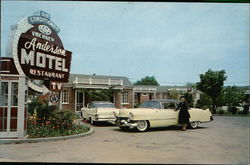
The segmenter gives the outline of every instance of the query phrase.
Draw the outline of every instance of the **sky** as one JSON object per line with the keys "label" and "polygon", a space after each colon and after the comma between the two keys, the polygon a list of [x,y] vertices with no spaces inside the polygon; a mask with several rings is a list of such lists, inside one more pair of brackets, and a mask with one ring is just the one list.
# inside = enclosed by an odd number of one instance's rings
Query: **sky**
{"label": "sky", "polygon": [[8,36],[10,33],[10,26],[19,22],[22,18],[30,16],[36,11],[43,10],[51,15],[51,19],[60,29],[59,35],[63,43],[65,49],[72,52],[71,73],[78,74],[117,76],[127,76],[132,83],[146,76],[154,76],[160,85],[166,86],[171,85],[185,85],[188,83],[196,83],[200,81],[200,74],[203,74],[210,69],[217,71],[224,69],[226,72],[227,79],[224,83],[225,86],[249,86],[250,77],[249,36],[249,3],[202,3],[168,2],[114,2],[60,1],[13,1],[1,0],[1,56],[6,56],[6,46],[8,42]]}

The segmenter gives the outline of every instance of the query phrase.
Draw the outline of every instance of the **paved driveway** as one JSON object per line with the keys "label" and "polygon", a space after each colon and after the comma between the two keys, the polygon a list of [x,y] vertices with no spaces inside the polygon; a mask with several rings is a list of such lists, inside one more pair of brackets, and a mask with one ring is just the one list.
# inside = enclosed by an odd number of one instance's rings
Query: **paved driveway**
{"label": "paved driveway", "polygon": [[152,129],[147,132],[142,133],[133,131],[127,132],[121,131],[118,127],[107,124],[94,126],[95,131],[92,135],[80,138],[56,141],[34,143],[12,144],[4,144],[0,145],[0,161],[14,161],[37,162],[71,162],[94,163],[150,163],[179,164],[183,163],[192,164],[198,164],[202,163],[213,164],[249,164],[249,117],[243,117],[215,116],[213,122],[202,124],[200,128],[196,129],[189,129],[186,131],[180,131],[180,127],[173,127],[157,129]]}

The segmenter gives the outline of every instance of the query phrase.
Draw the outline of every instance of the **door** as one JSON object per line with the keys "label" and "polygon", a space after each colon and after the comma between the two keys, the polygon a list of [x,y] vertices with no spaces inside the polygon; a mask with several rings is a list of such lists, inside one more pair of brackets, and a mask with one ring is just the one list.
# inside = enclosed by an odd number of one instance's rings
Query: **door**
{"label": "door", "polygon": [[177,105],[175,104],[177,103],[165,102],[167,103],[162,103],[162,109],[160,109],[158,113],[159,115],[160,120],[161,118],[159,125],[160,126],[164,126],[162,127],[176,125],[178,124],[178,112],[180,111],[175,111]]}
{"label": "door", "polygon": [[0,106],[0,137],[17,137],[17,129],[18,109],[18,82],[12,81],[1,81],[1,87]]}
{"label": "door", "polygon": [[76,111],[81,111],[81,108],[84,107],[85,101],[85,95],[84,91],[78,90],[77,89],[76,96]]}

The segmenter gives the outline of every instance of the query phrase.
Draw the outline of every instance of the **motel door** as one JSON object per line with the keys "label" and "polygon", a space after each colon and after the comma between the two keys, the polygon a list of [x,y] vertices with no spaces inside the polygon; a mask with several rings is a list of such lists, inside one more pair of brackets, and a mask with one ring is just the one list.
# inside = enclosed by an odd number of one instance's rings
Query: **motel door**
{"label": "motel door", "polygon": [[[26,125],[27,104],[25,104],[25,99],[23,97],[27,97],[27,88],[24,83],[20,84],[20,80],[16,79],[18,80],[1,80],[0,89],[0,138],[5,138],[22,137],[25,135],[24,130],[26,130]],[[20,98],[20,92],[24,92],[23,96],[22,98]],[[17,90],[21,87],[23,89],[19,90]],[[20,105],[21,101],[23,105]]]}
{"label": "motel door", "polygon": [[77,89],[76,94],[76,111],[81,111],[81,108],[84,107],[85,99],[85,94],[83,90]]}

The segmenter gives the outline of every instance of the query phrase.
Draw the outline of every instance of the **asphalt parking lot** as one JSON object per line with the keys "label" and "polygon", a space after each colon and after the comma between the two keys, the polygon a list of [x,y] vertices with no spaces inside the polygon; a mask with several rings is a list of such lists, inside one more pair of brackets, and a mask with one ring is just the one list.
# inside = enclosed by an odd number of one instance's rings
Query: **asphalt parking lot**
{"label": "asphalt parking lot", "polygon": [[73,139],[34,143],[10,144],[0,144],[0,161],[3,162],[56,162],[91,163],[142,163],[175,164],[204,164],[249,164],[249,135],[250,117],[224,116],[214,116],[215,121],[201,124],[199,128],[195,129],[189,129],[186,131],[180,131],[180,127],[174,127],[151,129],[146,132],[142,132],[131,131],[127,132],[121,131],[118,127],[104,123],[93,126],[95,131],[92,135]]}

